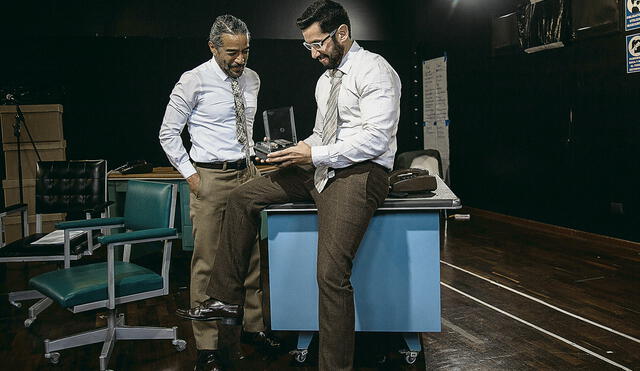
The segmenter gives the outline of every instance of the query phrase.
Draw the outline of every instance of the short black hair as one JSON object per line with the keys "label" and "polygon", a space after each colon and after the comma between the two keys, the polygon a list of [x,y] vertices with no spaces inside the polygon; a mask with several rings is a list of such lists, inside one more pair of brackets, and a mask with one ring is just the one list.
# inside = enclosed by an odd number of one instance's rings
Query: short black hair
{"label": "short black hair", "polygon": [[302,30],[306,29],[314,23],[319,22],[320,29],[324,32],[327,33],[331,32],[343,24],[347,24],[349,31],[349,36],[351,36],[351,27],[350,20],[346,11],[339,3],[329,0],[319,0],[311,4],[296,21],[298,28]]}

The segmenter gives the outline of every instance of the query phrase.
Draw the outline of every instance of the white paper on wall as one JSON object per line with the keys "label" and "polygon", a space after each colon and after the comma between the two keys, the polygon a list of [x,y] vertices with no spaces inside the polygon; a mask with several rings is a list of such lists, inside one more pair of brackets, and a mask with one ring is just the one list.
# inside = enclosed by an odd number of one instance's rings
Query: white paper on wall
{"label": "white paper on wall", "polygon": [[447,60],[446,56],[423,61],[423,100],[424,140],[423,144],[425,149],[435,149],[439,151],[441,157],[443,170],[443,179],[450,182],[449,175],[449,166],[450,162],[449,149],[449,135],[448,131],[449,127],[447,74]]}
{"label": "white paper on wall", "polygon": [[448,101],[447,78],[447,66],[446,59],[444,56],[423,62],[423,121],[426,123],[432,123],[436,121],[441,121],[448,120]]}

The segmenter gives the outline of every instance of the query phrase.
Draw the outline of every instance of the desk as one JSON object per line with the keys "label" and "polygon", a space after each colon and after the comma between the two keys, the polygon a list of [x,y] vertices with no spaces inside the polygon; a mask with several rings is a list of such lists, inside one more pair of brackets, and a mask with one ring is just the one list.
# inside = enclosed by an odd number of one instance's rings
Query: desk
{"label": "desk", "polygon": [[[354,291],[356,331],[402,332],[409,350],[405,355],[407,363],[413,363],[421,349],[419,332],[437,332],[441,331],[439,254],[440,240],[440,210],[461,208],[460,201],[440,178],[434,197],[427,198],[401,199],[387,199],[374,216],[355,257],[351,280]],[[318,291],[316,279],[317,233],[317,211],[313,203],[289,203],[269,206],[265,209],[268,241],[271,324],[273,330],[299,331],[298,348],[294,357],[300,362],[304,361],[314,332],[318,331]],[[385,306],[380,306],[380,298],[385,298]]]}

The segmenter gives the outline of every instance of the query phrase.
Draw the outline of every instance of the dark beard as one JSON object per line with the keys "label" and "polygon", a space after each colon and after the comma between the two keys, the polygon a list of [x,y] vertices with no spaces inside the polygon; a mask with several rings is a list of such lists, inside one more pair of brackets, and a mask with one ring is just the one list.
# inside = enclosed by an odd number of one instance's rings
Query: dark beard
{"label": "dark beard", "polygon": [[329,61],[325,68],[328,69],[334,69],[338,67],[344,55],[344,46],[343,46],[334,41],[334,49],[331,54],[327,54]]}

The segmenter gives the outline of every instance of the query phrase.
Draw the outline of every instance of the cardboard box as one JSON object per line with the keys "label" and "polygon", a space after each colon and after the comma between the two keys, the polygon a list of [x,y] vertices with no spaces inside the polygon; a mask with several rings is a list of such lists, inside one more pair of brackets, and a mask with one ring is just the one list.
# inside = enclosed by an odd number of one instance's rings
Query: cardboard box
{"label": "cardboard box", "polygon": [[[3,180],[2,184],[3,188],[5,202],[5,206],[15,205],[20,203],[19,188],[19,184],[18,180]],[[35,179],[23,179],[23,193],[24,203],[28,204],[28,215],[35,215]]]}
{"label": "cardboard box", "polygon": [[[62,105],[56,104],[51,105],[21,105],[20,107],[34,142],[51,141],[60,141],[64,139],[62,117],[63,109]],[[16,112],[15,106],[0,106],[0,123],[3,143],[16,143],[17,141],[14,135],[14,127]],[[25,143],[30,142],[26,129],[22,126],[20,134],[20,142]]]}
{"label": "cardboard box", "polygon": [[[19,213],[14,216],[11,216],[4,218],[4,231],[5,243],[9,243],[17,240],[21,238],[21,219]],[[55,229],[55,224],[65,220],[66,214],[62,213],[55,214],[42,214],[42,233],[49,233]],[[36,215],[28,215],[29,229],[29,234],[33,234],[36,232],[35,225]]]}
{"label": "cardboard box", "polygon": [[[42,161],[59,161],[66,160],[66,141],[47,142],[36,142],[35,145],[40,155]],[[36,179],[36,166],[38,159],[32,143],[21,143],[21,159],[23,179]],[[5,143],[3,146],[4,151],[6,179],[11,180],[18,180],[18,158],[17,143]]]}

